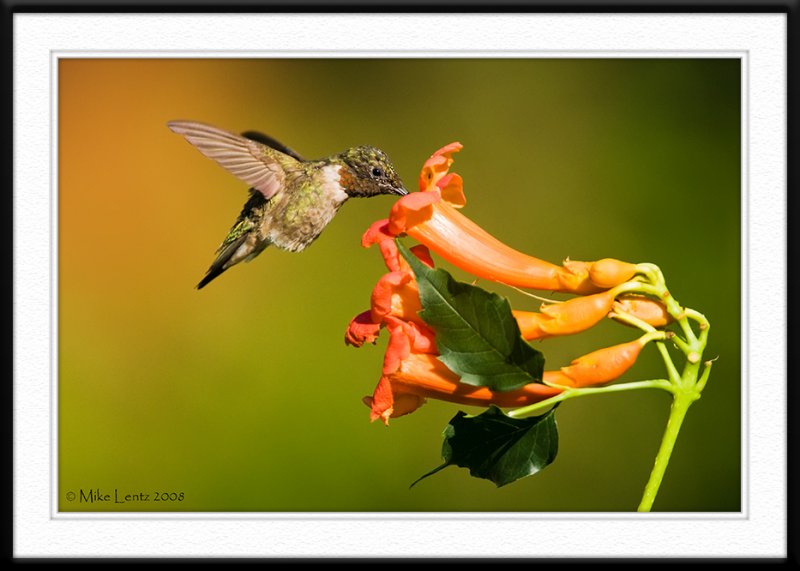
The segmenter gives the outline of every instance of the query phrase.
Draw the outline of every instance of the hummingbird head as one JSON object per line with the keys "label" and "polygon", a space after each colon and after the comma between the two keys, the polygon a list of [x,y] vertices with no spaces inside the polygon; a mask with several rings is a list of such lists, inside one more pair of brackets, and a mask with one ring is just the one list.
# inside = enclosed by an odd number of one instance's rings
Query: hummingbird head
{"label": "hummingbird head", "polygon": [[371,146],[362,146],[351,148],[338,156],[347,170],[341,173],[341,183],[344,190],[350,197],[369,197],[381,194],[406,195],[408,192],[387,155],[379,149]]}

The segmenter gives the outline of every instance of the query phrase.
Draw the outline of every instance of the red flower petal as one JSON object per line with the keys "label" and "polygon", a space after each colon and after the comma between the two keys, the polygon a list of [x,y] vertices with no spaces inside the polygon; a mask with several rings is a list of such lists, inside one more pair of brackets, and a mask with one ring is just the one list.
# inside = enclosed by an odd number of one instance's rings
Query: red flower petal
{"label": "red flower petal", "polygon": [[447,145],[436,151],[424,164],[421,170],[419,181],[419,185],[420,191],[428,191],[446,173],[453,162],[452,154],[461,150],[464,146],[459,143],[455,142]]}
{"label": "red flower petal", "polygon": [[381,377],[379,382],[374,391],[372,396],[365,396],[362,400],[370,409],[370,422],[374,421],[381,417],[383,422],[388,425],[388,420],[392,412],[394,400],[390,383],[385,377]]}
{"label": "red flower petal", "polygon": [[394,236],[388,232],[388,219],[382,219],[373,223],[362,236],[362,247],[367,247],[385,240],[392,240]]}
{"label": "red flower petal", "polygon": [[402,325],[396,324],[388,327],[390,338],[384,357],[383,368],[383,374],[386,375],[393,373],[399,369],[402,361],[410,355],[411,351],[411,346],[408,335],[403,330]]}
{"label": "red flower petal", "polygon": [[363,397],[362,401],[370,408],[370,420],[374,421],[379,418],[387,425],[390,418],[395,418],[412,412],[424,404],[426,399],[418,395],[411,393],[401,393],[395,394],[388,379],[382,376],[372,396]]}
{"label": "red flower petal", "polygon": [[441,200],[438,190],[435,192],[420,192],[408,194],[397,201],[391,209],[388,227],[388,232],[394,236],[398,236],[407,232],[407,229],[428,220],[432,216],[433,212],[431,205]]}
{"label": "red flower petal", "polygon": [[421,353],[438,354],[435,341],[435,331],[421,320],[417,322],[408,321],[403,318],[390,315],[385,318],[384,323],[394,335],[404,335],[407,337],[409,346],[412,352],[417,353]]}
{"label": "red flower petal", "polygon": [[430,268],[434,268],[434,262],[429,250],[427,246],[420,244],[410,248],[410,251],[421,261]]}
{"label": "red flower petal", "polygon": [[352,319],[346,331],[345,338],[345,343],[355,347],[360,347],[366,342],[375,344],[380,331],[380,323],[374,323],[369,310],[360,314]]}
{"label": "red flower petal", "polygon": [[368,247],[376,243],[378,244],[386,265],[390,271],[398,271],[402,269],[399,252],[394,241],[394,236],[388,232],[388,218],[374,222],[370,227],[362,236],[362,247]]}
{"label": "red flower petal", "polygon": [[466,203],[466,199],[463,190],[463,180],[461,176],[455,173],[450,173],[440,179],[436,184],[441,193],[442,199],[450,204],[455,208],[462,208]]}
{"label": "red flower petal", "polygon": [[422,309],[417,286],[410,271],[399,271],[386,274],[380,278],[373,289],[371,300],[371,314],[373,322],[381,322],[389,315],[400,317],[407,321],[423,322],[417,313]]}

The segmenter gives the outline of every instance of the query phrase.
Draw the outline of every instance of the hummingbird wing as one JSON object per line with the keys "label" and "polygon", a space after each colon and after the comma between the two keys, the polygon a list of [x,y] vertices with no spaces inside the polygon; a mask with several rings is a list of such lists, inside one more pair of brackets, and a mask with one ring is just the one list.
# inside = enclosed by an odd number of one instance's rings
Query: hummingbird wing
{"label": "hummingbird wing", "polygon": [[170,121],[167,126],[173,131],[182,135],[202,153],[211,159],[258,191],[269,201],[283,186],[286,175],[284,167],[292,163],[296,163],[296,159],[259,142],[202,123],[187,121]]}
{"label": "hummingbird wing", "polygon": [[241,133],[242,136],[261,143],[276,150],[292,157],[301,162],[305,162],[305,159],[294,150],[284,145],[275,139],[263,133],[256,131],[246,131]]}

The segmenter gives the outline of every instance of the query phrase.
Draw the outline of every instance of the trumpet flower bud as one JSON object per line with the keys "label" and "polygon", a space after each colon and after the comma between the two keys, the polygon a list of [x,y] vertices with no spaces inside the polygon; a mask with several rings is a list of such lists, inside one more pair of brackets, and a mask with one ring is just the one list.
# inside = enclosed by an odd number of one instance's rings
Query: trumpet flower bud
{"label": "trumpet flower bud", "polygon": [[590,353],[573,360],[570,366],[562,367],[561,371],[572,383],[567,386],[584,387],[605,384],[618,378],[630,368],[636,360],[642,347],[646,342],[644,337],[633,341],[601,349]]}
{"label": "trumpet flower bud", "polygon": [[625,313],[633,316],[656,328],[664,327],[674,320],[667,310],[665,305],[661,302],[641,295],[631,294],[625,294],[618,297],[614,305],[614,310],[620,313]]}
{"label": "trumpet flower bud", "polygon": [[629,280],[635,275],[637,270],[636,265],[626,262],[610,258],[604,258],[591,264],[589,271],[589,278],[592,283],[602,288],[612,288]]}
{"label": "trumpet flower bud", "polygon": [[606,317],[614,302],[613,292],[607,291],[596,294],[578,297],[562,302],[541,306],[541,313],[515,310],[511,310],[519,326],[522,337],[527,340],[543,339],[549,337],[574,334],[590,328]]}

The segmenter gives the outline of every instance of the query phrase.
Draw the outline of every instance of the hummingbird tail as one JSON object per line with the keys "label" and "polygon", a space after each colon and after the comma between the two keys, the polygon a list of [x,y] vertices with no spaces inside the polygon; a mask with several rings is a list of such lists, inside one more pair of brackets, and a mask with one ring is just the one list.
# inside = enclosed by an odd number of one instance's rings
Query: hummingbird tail
{"label": "hummingbird tail", "polygon": [[216,268],[216,269],[212,267],[199,283],[197,284],[196,289],[200,290],[226,270],[221,268]]}
{"label": "hummingbird tail", "polygon": [[216,258],[201,281],[197,284],[196,289],[202,289],[202,288],[229,268],[242,260],[242,256],[235,256],[241,247],[247,240],[249,234],[245,233],[236,239],[225,245],[220,249]]}
{"label": "hummingbird tail", "polygon": [[223,246],[218,253],[217,257],[209,268],[201,281],[197,284],[196,289],[201,289],[214,279],[231,267],[243,261],[247,262],[253,259],[265,249],[269,245],[269,241],[261,241],[253,240],[253,236],[248,232],[238,238]]}

